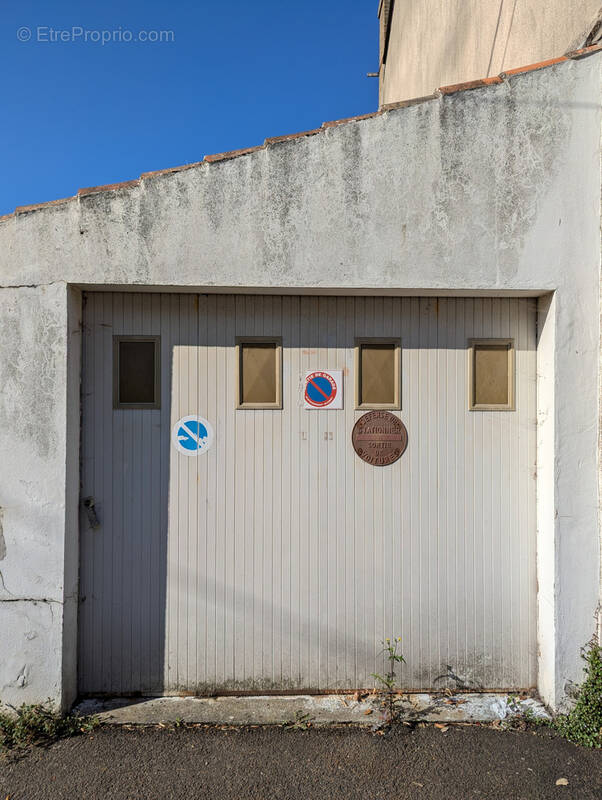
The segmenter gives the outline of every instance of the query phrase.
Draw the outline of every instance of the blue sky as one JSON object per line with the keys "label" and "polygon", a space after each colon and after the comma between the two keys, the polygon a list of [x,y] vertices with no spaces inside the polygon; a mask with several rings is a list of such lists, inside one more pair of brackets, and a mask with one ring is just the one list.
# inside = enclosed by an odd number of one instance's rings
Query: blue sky
{"label": "blue sky", "polygon": [[[3,0],[0,24],[0,56],[2,72],[2,98],[0,214],[11,212],[17,206],[74,195],[78,188],[137,178],[143,172],[200,160],[203,155],[262,143],[266,137],[318,127],[323,121],[375,111],[378,101],[377,79],[365,77],[378,69],[377,0],[261,0],[133,1],[76,2],[72,0]],[[160,42],[126,41],[141,31],[173,40]],[[103,36],[113,42],[93,41]]]}

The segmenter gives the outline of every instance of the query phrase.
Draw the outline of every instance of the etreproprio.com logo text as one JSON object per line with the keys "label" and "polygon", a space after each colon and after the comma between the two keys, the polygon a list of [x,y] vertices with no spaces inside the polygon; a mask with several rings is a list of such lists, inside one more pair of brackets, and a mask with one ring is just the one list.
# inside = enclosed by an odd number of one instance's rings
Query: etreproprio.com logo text
{"label": "etreproprio.com logo text", "polygon": [[21,42],[52,43],[87,43],[104,45],[111,44],[146,43],[171,43],[175,41],[174,30],[141,30],[133,31],[120,26],[113,29],[88,29],[81,26],[60,29],[49,26],[38,26],[34,28],[23,26],[16,30],[17,39]]}

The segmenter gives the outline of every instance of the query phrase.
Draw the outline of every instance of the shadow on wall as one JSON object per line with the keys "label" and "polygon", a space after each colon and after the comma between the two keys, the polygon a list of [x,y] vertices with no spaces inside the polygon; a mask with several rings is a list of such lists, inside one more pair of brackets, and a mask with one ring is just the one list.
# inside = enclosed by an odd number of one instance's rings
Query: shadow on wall
{"label": "shadow on wall", "polygon": [[[161,384],[161,409],[113,409],[113,337],[119,335],[157,335],[156,307],[158,296],[84,294],[82,372],[82,498],[92,498],[99,525],[92,527],[87,509],[82,506],[80,529],[79,637],[78,684],[79,694],[160,694],[164,688],[166,581],[168,522],[169,436],[171,405],[169,379]],[[169,339],[162,336],[161,359],[167,365],[170,361]]]}

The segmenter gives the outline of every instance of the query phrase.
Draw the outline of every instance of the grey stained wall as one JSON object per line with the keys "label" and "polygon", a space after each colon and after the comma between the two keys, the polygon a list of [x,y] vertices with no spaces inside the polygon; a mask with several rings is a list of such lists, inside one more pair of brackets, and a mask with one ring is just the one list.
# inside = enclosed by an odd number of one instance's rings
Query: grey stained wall
{"label": "grey stained wall", "polygon": [[0,481],[0,701],[30,702],[75,695],[75,643],[71,634],[77,618],[77,502],[79,482],[78,440],[79,436],[79,393],[77,379],[79,360],[79,292],[60,281],[38,286],[3,287],[0,293],[0,421],[1,476]]}
{"label": "grey stained wall", "polygon": [[600,0],[470,0],[390,0],[379,5],[381,38],[380,57],[380,103],[385,104],[432,93],[438,87],[496,75],[504,70],[555,58],[570,50],[582,47],[602,9]]}
{"label": "grey stained wall", "polygon": [[73,698],[75,687],[74,563],[77,559],[77,497],[79,342],[77,295],[69,287],[142,287],[372,294],[529,293],[549,296],[539,300],[538,391],[538,541],[539,687],[548,701],[558,706],[563,701],[566,682],[580,678],[579,647],[591,636],[599,593],[599,543],[597,490],[600,215],[600,55],[513,77],[501,84],[450,95],[275,144],[240,157],[153,176],[114,190],[83,193],[67,202],[25,210],[0,222],[0,372],[3,384],[0,406],[0,497],[4,544],[0,551],[0,697],[11,703],[51,696],[66,704]]}

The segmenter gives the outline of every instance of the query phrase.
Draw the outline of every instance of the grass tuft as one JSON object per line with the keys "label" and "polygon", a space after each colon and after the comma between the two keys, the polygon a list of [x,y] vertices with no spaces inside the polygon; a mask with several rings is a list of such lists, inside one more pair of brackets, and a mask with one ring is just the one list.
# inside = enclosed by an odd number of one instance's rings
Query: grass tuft
{"label": "grass tuft", "polygon": [[93,716],[89,717],[72,714],[62,715],[55,708],[52,702],[49,700],[44,703],[32,704],[23,704],[18,708],[8,706],[13,712],[3,711],[0,707],[0,751],[27,747],[37,744],[47,744],[58,739],[87,733],[100,725],[99,719]]}
{"label": "grass tuft", "polygon": [[585,679],[578,689],[575,707],[566,715],[557,715],[550,724],[560,735],[576,744],[586,747],[595,748],[602,748],[602,648],[597,639],[593,639],[582,652],[582,657],[585,662]]}

